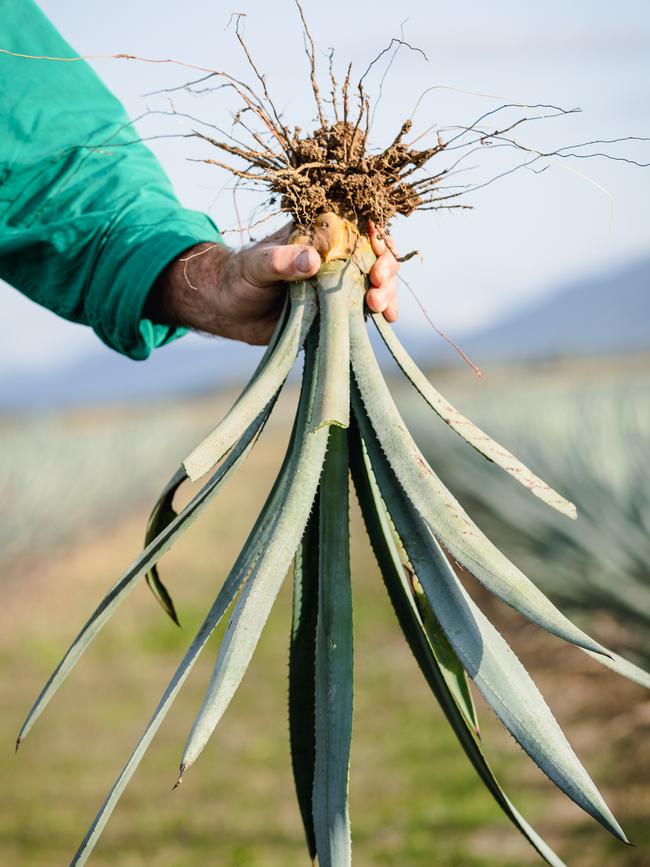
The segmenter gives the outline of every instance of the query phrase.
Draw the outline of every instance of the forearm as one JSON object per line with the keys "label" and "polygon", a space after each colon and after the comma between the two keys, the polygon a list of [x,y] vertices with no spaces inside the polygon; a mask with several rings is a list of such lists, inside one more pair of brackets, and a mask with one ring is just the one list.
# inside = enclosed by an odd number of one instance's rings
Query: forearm
{"label": "forearm", "polygon": [[[181,208],[155,155],[138,140],[122,108],[87,64],[32,60],[4,54],[0,56],[0,113],[6,122],[0,142],[0,276],[35,301],[68,319],[90,325],[107,345],[134,358],[145,358],[152,348],[182,333],[163,322],[151,322],[144,313],[145,302],[160,271],[195,242],[219,240],[219,232],[207,216]],[[70,57],[76,55],[32,1],[0,2],[0,45],[17,53]]]}

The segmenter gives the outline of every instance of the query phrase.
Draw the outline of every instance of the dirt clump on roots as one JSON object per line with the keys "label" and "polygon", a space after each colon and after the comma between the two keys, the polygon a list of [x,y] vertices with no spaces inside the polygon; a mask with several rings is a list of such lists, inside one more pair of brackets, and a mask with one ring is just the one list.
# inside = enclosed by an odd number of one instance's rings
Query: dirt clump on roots
{"label": "dirt clump on roots", "polygon": [[438,147],[420,151],[409,148],[402,140],[411,128],[410,120],[404,123],[398,136],[386,150],[378,154],[366,153],[366,134],[349,122],[340,121],[319,128],[312,135],[300,138],[300,130],[296,129],[289,143],[292,165],[283,171],[270,175],[268,182],[270,190],[279,195],[281,210],[291,214],[300,226],[311,226],[319,214],[332,211],[364,228],[369,219],[383,227],[397,214],[408,216],[424,202],[416,186],[403,181],[402,175],[405,171],[409,173],[422,165],[437,151]]}
{"label": "dirt clump on roots", "polygon": [[305,20],[301,4],[296,0],[304,28],[305,45],[318,124],[314,131],[304,134],[301,128],[288,126],[274,104],[267,87],[266,77],[257,67],[239,29],[240,14],[236,20],[236,35],[260,86],[256,89],[224,72],[215,72],[240,98],[243,106],[234,116],[234,127],[244,131],[256,142],[252,147],[230,133],[227,141],[215,139],[205,133],[194,131],[194,135],[207,141],[225,154],[239,158],[244,164],[241,168],[213,158],[200,160],[228,170],[236,178],[235,191],[239,185],[269,193],[268,204],[276,206],[272,213],[250,225],[249,229],[279,214],[288,214],[300,228],[310,229],[320,214],[333,213],[351,222],[365,233],[369,220],[384,228],[395,215],[408,216],[417,210],[437,208],[443,199],[436,196],[435,187],[447,172],[416,174],[434,156],[445,149],[445,143],[438,137],[434,146],[419,151],[404,141],[412,126],[410,118],[404,121],[394,139],[385,150],[373,154],[367,145],[372,124],[369,97],[362,83],[372,66],[387,49],[370,64],[355,86],[351,86],[351,63],[341,87],[336,83],[331,51],[329,73],[331,89],[328,99],[322,96],[316,73],[316,48]]}

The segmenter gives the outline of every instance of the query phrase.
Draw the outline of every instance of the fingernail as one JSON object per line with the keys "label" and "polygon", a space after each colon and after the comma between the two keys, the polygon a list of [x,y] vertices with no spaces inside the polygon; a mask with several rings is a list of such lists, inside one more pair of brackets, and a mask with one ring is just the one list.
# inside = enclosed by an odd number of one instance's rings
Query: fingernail
{"label": "fingernail", "polygon": [[310,272],[311,268],[310,259],[310,255],[308,250],[303,250],[299,255],[296,260],[296,266],[298,271],[302,273]]}

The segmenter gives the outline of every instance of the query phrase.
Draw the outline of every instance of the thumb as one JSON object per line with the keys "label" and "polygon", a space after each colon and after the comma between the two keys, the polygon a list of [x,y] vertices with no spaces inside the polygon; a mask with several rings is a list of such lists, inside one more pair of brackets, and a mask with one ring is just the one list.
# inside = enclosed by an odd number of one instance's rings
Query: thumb
{"label": "thumb", "polygon": [[275,245],[255,247],[247,251],[246,275],[251,282],[260,285],[266,285],[281,281],[291,281],[304,280],[314,275],[320,267],[321,259],[315,248],[307,245]]}

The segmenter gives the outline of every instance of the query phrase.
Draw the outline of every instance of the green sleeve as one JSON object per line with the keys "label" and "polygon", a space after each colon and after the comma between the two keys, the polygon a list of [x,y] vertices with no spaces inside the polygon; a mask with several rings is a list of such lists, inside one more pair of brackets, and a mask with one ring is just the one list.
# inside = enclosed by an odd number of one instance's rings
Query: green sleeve
{"label": "green sleeve", "polygon": [[[138,140],[120,104],[84,61],[64,62],[18,58],[0,52],[0,276],[30,298],[66,319],[90,325],[104,342],[117,351],[136,359],[145,359],[153,349],[185,332],[143,319],[144,303],[155,279],[167,264],[195,243],[220,240],[218,229],[206,215],[180,207],[169,181],[153,153]],[[0,48],[23,54],[71,57],[76,55],[32,0],[0,0]]]}

